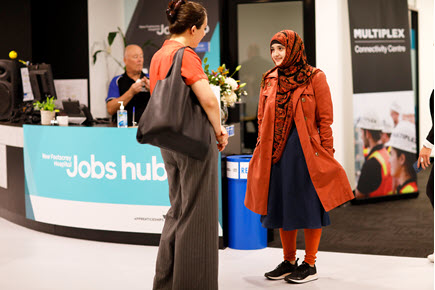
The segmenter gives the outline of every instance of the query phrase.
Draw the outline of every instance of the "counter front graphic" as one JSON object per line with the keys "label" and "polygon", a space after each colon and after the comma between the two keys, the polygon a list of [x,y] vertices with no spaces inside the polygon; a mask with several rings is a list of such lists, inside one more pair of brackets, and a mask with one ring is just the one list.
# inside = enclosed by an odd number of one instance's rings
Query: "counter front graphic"
{"label": "counter front graphic", "polygon": [[159,148],[148,145],[142,145],[136,142],[136,129],[64,127],[38,126],[24,125],[24,155],[26,210],[26,217],[41,222],[73,227],[117,231],[153,233],[161,233],[166,213],[170,206],[168,194],[167,176]]}

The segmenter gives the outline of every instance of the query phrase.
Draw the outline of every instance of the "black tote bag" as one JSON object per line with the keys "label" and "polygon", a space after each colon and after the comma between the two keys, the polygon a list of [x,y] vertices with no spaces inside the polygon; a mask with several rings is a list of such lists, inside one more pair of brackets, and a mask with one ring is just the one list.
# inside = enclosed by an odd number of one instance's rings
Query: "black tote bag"
{"label": "black tote bag", "polygon": [[165,149],[181,153],[198,160],[204,160],[210,145],[210,123],[205,112],[190,87],[186,85],[181,75],[181,70],[182,60],[185,48],[178,49],[173,58],[173,62],[167,74],[166,78],[157,82],[147,106],[139,121],[137,133],[137,141],[142,144],[150,144]]}

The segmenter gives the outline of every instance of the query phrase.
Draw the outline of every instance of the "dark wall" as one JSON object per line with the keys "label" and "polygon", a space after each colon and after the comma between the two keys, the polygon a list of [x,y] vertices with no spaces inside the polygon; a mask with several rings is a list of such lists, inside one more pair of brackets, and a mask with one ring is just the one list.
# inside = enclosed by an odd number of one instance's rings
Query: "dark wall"
{"label": "dark wall", "polygon": [[32,31],[32,62],[37,63],[45,62],[52,65],[53,74],[55,79],[65,79],[84,78],[88,79],[89,75],[88,32],[88,23],[87,0],[63,1],[44,1],[32,0],[31,5],[32,21],[31,19]]}
{"label": "dark wall", "polygon": [[31,0],[15,0],[11,1],[2,1],[0,8],[0,59],[9,59],[8,52],[13,49],[19,53],[17,58],[34,63],[48,63],[52,65],[53,74],[55,79],[89,78],[88,27],[88,21],[87,0],[64,1],[52,0],[47,1]]}
{"label": "dark wall", "polygon": [[227,67],[234,69],[238,64],[238,46],[237,23],[238,23],[237,16],[237,6],[240,4],[274,2],[297,1],[303,1],[303,17],[304,41],[307,58],[310,65],[316,66],[315,41],[315,0],[219,0],[220,7],[221,33],[221,62],[227,64]]}
{"label": "dark wall", "polygon": [[32,59],[31,32],[31,15],[30,0],[16,0],[12,1],[2,1],[0,7],[0,59],[9,59],[9,52],[13,50],[17,51],[19,59],[28,60]]}

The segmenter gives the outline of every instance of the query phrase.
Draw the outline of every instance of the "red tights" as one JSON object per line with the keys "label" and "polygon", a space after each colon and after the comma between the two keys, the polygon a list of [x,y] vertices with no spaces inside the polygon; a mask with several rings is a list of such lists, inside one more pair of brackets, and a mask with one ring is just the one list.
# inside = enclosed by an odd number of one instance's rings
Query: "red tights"
{"label": "red tights", "polygon": [[[316,256],[318,248],[320,241],[322,229],[320,228],[318,229],[304,229],[305,241],[305,257],[304,261],[311,265],[315,264]],[[297,230],[290,231],[286,231],[281,228],[280,231],[280,235],[283,248],[284,256],[284,260],[295,261],[296,257],[296,244]]]}

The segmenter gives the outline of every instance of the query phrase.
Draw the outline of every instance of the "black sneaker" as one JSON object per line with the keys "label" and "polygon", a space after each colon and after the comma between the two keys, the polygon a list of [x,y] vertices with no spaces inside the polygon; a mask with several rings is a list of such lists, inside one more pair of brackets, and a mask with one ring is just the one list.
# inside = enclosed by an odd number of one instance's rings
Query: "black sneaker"
{"label": "black sneaker", "polygon": [[307,263],[304,261],[294,272],[289,275],[285,277],[285,281],[291,283],[291,282],[296,283],[304,283],[318,279],[317,273],[315,265],[312,267]]}
{"label": "black sneaker", "polygon": [[272,271],[265,273],[264,276],[269,279],[274,280],[278,280],[282,279],[290,274],[297,269],[298,265],[297,264],[298,258],[293,266],[289,261],[285,260],[280,264]]}

